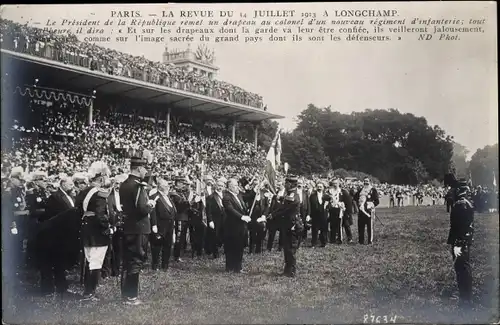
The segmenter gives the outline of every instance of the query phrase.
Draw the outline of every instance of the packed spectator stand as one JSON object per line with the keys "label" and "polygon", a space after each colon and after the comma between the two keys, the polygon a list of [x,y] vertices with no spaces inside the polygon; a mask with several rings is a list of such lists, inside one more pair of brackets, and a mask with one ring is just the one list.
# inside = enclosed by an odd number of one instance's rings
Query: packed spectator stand
{"label": "packed spectator stand", "polygon": [[51,31],[19,24],[9,20],[0,19],[1,40],[1,48],[9,50],[19,52],[86,68],[91,70],[129,78],[203,95],[227,101],[250,106],[255,108],[264,109],[262,96],[246,91],[239,87],[223,81],[210,79],[200,74],[174,65],[151,61],[143,57],[135,56],[86,42],[79,41],[75,35],[61,35]]}

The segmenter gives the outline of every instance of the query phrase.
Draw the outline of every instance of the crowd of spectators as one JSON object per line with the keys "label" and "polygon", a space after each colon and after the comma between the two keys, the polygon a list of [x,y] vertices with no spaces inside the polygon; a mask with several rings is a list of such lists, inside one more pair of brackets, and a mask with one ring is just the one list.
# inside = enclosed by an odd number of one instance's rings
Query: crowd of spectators
{"label": "crowd of spectators", "polygon": [[152,172],[170,176],[184,175],[195,179],[201,161],[205,166],[206,173],[215,178],[224,176],[251,177],[264,165],[265,151],[255,147],[254,144],[238,139],[233,143],[226,130],[209,127],[198,130],[189,125],[179,125],[167,137],[164,124],[150,120],[117,113],[101,113],[96,108],[94,124],[89,126],[73,107],[61,108],[58,104],[51,107],[46,107],[36,115],[38,122],[22,123],[14,119],[10,132],[3,132],[13,135],[7,142],[11,145],[2,148],[2,172],[13,166],[20,166],[29,171],[38,170],[47,171],[54,179],[61,173],[71,175],[77,172],[86,172],[91,163],[97,160],[102,160],[108,163],[115,175],[128,172],[130,152],[134,150],[140,151],[147,149],[153,153]]}
{"label": "crowd of spectators", "polygon": [[46,29],[42,29],[19,24],[9,20],[1,19],[0,24],[1,36],[0,40],[2,48],[75,65],[108,74],[126,77],[208,96],[257,108],[264,109],[262,96],[247,91],[239,87],[226,82],[209,78],[196,71],[191,71],[174,65],[151,61],[142,56],[135,56],[79,40],[75,35],[62,35]]}

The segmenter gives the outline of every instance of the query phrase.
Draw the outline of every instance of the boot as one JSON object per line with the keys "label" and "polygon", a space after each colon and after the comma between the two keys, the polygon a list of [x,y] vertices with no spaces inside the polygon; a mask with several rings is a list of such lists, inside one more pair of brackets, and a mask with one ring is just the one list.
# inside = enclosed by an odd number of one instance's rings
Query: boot
{"label": "boot", "polygon": [[101,272],[101,270],[97,269],[99,270],[91,270],[89,275],[86,277],[85,281],[85,285],[84,294],[82,300],[98,300],[95,294],[97,286]]}

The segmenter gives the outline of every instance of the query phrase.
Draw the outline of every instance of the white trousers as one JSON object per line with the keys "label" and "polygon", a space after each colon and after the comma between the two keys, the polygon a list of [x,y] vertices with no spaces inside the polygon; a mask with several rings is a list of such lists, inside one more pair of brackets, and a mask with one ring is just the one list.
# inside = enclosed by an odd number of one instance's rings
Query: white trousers
{"label": "white trousers", "polygon": [[85,257],[89,264],[89,269],[92,270],[96,270],[101,269],[103,264],[106,253],[107,252],[108,246],[99,246],[97,247],[84,247],[84,251]]}

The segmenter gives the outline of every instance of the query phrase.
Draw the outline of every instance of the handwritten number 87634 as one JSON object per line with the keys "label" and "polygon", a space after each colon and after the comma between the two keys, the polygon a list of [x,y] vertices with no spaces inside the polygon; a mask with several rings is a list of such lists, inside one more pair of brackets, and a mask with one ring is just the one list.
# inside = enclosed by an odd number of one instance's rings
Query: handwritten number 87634
{"label": "handwritten number 87634", "polygon": [[396,323],[397,315],[391,316],[384,315],[382,316],[371,315],[365,314],[364,317],[363,322],[364,324],[371,323],[379,324],[380,323]]}

